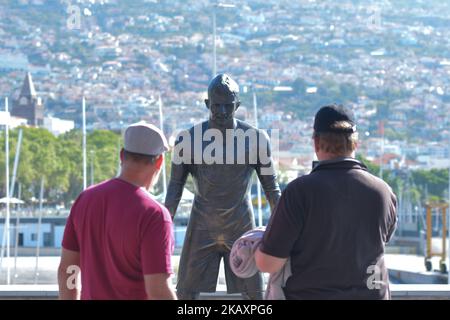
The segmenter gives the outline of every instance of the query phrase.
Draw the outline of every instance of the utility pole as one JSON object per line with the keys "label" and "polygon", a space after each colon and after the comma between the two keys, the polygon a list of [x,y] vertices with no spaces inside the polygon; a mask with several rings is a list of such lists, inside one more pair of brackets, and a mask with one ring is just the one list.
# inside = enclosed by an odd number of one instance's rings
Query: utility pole
{"label": "utility pole", "polygon": [[[263,226],[263,222],[262,203],[261,187],[258,175],[256,178],[257,195],[258,205],[258,226],[261,227]],[[254,109],[255,127],[258,128],[258,109],[256,92],[255,91],[253,87],[253,105]]]}

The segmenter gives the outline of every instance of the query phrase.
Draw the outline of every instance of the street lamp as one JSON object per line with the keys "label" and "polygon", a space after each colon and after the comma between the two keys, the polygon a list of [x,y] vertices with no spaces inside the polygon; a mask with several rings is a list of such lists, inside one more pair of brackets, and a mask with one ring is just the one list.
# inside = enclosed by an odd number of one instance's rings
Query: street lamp
{"label": "street lamp", "polygon": [[215,11],[219,8],[233,8],[237,7],[233,4],[219,3],[217,2],[213,4],[213,18],[212,16],[213,24],[213,65],[212,78],[214,78],[217,74],[217,29],[216,22],[217,16],[216,18],[217,11]]}

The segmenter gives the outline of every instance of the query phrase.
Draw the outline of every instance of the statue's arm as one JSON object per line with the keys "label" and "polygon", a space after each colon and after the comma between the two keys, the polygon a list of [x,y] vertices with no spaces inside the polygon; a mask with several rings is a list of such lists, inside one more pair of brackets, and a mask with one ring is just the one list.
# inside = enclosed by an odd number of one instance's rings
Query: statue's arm
{"label": "statue's arm", "polygon": [[260,182],[271,208],[271,212],[273,212],[276,206],[281,195],[281,191],[278,183],[273,160],[272,157],[272,152],[268,135],[265,132],[261,131],[259,137],[262,141],[259,146],[264,148],[263,150],[259,150],[258,155],[258,162],[256,167],[256,171]]}
{"label": "statue's arm", "polygon": [[258,177],[262,187],[265,193],[266,198],[268,201],[271,208],[271,212],[273,212],[276,206],[281,195],[280,187],[279,186],[277,181],[277,177],[275,173],[269,174],[264,174],[264,172],[261,172],[261,168],[260,166],[257,170]]}
{"label": "statue's arm", "polygon": [[165,200],[165,205],[174,219],[180,201],[189,172],[190,146],[190,139],[189,132],[183,130],[177,138],[174,149],[172,153],[172,157],[171,176]]}
{"label": "statue's arm", "polygon": [[176,211],[182,196],[183,191],[189,172],[186,165],[182,164],[176,164],[172,163],[171,176],[166,195],[165,201],[165,205],[167,209],[168,209],[173,219],[175,217]]}

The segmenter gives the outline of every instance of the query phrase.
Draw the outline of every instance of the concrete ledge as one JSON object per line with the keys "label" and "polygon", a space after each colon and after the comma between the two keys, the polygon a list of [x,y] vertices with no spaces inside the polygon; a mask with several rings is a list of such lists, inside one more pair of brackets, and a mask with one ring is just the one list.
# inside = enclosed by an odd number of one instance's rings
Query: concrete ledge
{"label": "concrete ledge", "polygon": [[[392,284],[391,287],[392,298],[395,300],[450,300],[450,285],[431,284],[397,285]],[[58,285],[12,285],[10,286],[0,285],[0,300],[53,300],[58,298]],[[219,291],[215,293],[205,293],[201,295],[201,299],[206,300],[241,300],[240,294],[234,294],[228,295],[225,290],[219,287]]]}
{"label": "concrete ledge", "polygon": [[11,286],[4,285],[0,285],[0,299],[5,300],[14,299],[32,299],[40,300],[42,299],[47,300],[58,299],[58,285],[9,285]]}
{"label": "concrete ledge", "polygon": [[446,284],[398,284],[394,285],[390,285],[392,297],[392,299],[397,300],[450,300],[450,285]]}
{"label": "concrete ledge", "polygon": [[424,284],[422,285],[431,284],[436,284],[434,285],[440,284],[444,285],[448,283],[448,275],[437,272],[417,272],[407,271],[403,270],[389,269],[389,275],[391,279],[396,279],[400,283],[412,283],[412,285],[419,284]]}

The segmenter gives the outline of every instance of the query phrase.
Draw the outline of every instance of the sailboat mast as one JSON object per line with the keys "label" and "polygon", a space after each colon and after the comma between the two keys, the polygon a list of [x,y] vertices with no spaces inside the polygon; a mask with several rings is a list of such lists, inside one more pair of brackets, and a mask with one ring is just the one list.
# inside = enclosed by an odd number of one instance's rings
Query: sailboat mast
{"label": "sailboat mast", "polygon": [[[164,124],[163,111],[163,107],[161,95],[159,95],[159,102],[158,100],[159,108],[160,128],[163,133],[164,133]],[[163,188],[163,199],[164,199],[167,193],[167,187],[166,170],[166,166],[165,159],[162,168]]]}
{"label": "sailboat mast", "polygon": [[83,95],[82,102],[82,131],[83,139],[82,143],[83,163],[83,190],[86,190],[87,186],[87,169],[86,148],[86,100],[84,96]]}

